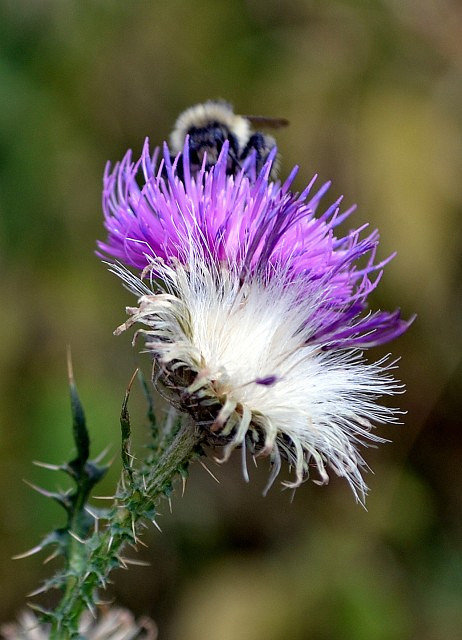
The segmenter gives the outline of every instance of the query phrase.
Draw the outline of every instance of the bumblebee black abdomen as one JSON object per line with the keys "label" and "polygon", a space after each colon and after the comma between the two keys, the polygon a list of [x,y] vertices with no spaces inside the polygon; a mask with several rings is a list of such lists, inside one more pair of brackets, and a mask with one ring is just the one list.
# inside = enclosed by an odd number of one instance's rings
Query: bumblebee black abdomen
{"label": "bumblebee black abdomen", "polygon": [[201,167],[206,154],[206,169],[208,169],[216,163],[225,141],[229,141],[228,160],[227,172],[231,174],[235,173],[238,168],[239,148],[239,143],[236,136],[225,126],[218,122],[212,122],[210,125],[202,127],[192,127],[186,132],[189,136],[189,151],[191,166],[195,168]]}

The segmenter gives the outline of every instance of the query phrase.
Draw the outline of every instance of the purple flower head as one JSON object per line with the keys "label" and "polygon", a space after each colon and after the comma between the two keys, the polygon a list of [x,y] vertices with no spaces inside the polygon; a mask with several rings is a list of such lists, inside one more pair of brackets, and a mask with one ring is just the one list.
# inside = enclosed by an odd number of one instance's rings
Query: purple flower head
{"label": "purple flower head", "polygon": [[106,242],[98,242],[101,257],[109,256],[141,271],[153,264],[153,259],[188,261],[188,246],[199,247],[204,257],[215,265],[226,265],[239,273],[240,281],[257,276],[268,282],[283,270],[287,286],[296,285],[302,296],[316,289],[323,296],[316,308],[316,318],[306,317],[313,329],[308,339],[311,344],[321,344],[324,349],[374,346],[388,341],[402,334],[412,321],[401,320],[399,309],[393,312],[367,312],[367,297],[380,281],[383,268],[393,255],[376,264],[375,257],[379,239],[377,230],[364,234],[367,224],[340,237],[335,234],[338,226],[353,212],[355,207],[340,211],[341,197],[319,214],[320,204],[329,188],[330,182],[315,190],[316,175],[301,193],[292,192],[290,188],[297,172],[296,166],[284,183],[270,181],[270,173],[277,151],[273,149],[260,173],[256,175],[253,157],[248,158],[237,175],[227,175],[228,142],[224,144],[216,164],[206,170],[206,157],[200,170],[191,176],[186,137],[183,153],[172,162],[167,144],[160,162],[158,149],[151,155],[147,139],[140,159],[133,162],[131,150],[112,170],[108,164],[104,177],[103,208],[108,238]]}
{"label": "purple flower head", "polygon": [[[296,167],[283,184],[272,180],[275,147],[259,163],[255,154],[230,164],[228,141],[223,143],[215,162],[190,163],[187,135],[182,152],[173,158],[166,144],[160,161],[157,149],[152,157],[146,142],[140,159],[134,163],[130,152],[111,170],[108,166],[104,179],[103,206],[108,239],[99,245],[100,255],[117,260],[111,267],[139,297],[138,306],[127,309],[130,317],[115,333],[137,324],[156,367],[155,382],[175,407],[190,415],[212,444],[224,445],[224,461],[235,447],[241,447],[245,478],[247,449],[255,455],[268,455],[272,466],[268,488],[280,470],[282,458],[287,459],[296,477],[286,485],[296,487],[316,469],[321,483],[328,482],[327,468],[346,478],[358,500],[363,501],[367,489],[361,473],[365,464],[357,445],[384,441],[371,431],[375,423],[396,423],[399,411],[377,403],[378,397],[396,395],[403,389],[388,372],[396,365],[386,357],[372,364],[363,359],[360,348],[381,344],[401,334],[410,324],[400,318],[400,312],[367,312],[367,296],[377,285],[388,259],[375,263],[378,231],[366,232],[366,225],[341,236],[337,228],[355,209],[340,210],[341,198],[320,212],[329,183],[315,189],[315,177],[300,194],[291,190]],[[138,277],[123,265],[142,271]]]}

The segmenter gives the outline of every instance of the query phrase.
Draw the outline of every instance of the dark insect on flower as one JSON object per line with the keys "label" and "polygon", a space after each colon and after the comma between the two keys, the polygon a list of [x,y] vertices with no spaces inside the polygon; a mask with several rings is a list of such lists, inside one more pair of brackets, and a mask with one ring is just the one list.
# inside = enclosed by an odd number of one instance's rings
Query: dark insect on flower
{"label": "dark insect on flower", "polygon": [[[227,162],[226,170],[228,175],[236,175],[241,169],[246,159],[252,155],[256,158],[251,168],[258,174],[264,165],[276,143],[273,137],[258,130],[253,130],[252,125],[268,128],[279,128],[287,125],[288,121],[281,118],[269,118],[258,116],[245,116],[235,114],[231,105],[225,101],[211,100],[193,106],[181,113],[176,122],[170,137],[170,147],[172,154],[172,162],[177,155],[182,153],[186,136],[189,136],[189,160],[192,174],[197,173],[205,162],[205,170],[209,170],[216,162],[225,142],[228,141]],[[278,163],[274,161],[270,178],[276,179]],[[178,174],[181,178],[182,165],[181,160],[177,166]]]}

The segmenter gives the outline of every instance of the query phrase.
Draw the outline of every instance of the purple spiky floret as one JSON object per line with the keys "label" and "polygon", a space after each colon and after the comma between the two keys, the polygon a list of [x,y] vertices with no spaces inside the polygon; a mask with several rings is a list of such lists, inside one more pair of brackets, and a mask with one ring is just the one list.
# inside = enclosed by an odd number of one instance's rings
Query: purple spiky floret
{"label": "purple spiky floret", "polygon": [[[257,275],[266,278],[276,277],[283,270],[289,281],[305,282],[307,292],[316,284],[327,291],[316,320],[317,330],[309,342],[322,342],[324,348],[370,347],[392,340],[404,332],[412,321],[401,319],[399,310],[392,312],[367,312],[367,297],[379,282],[383,268],[393,255],[379,263],[374,263],[379,237],[377,229],[361,238],[367,224],[338,238],[333,231],[354,211],[355,207],[340,212],[341,197],[320,214],[316,215],[321,200],[329,188],[330,182],[314,189],[316,175],[301,193],[292,192],[290,188],[297,172],[296,166],[284,183],[270,181],[269,176],[277,152],[274,148],[259,176],[255,174],[253,159],[248,160],[237,175],[226,175],[228,147],[226,142],[216,164],[207,172],[204,167],[195,175],[190,175],[187,139],[181,158],[172,163],[167,145],[160,163],[158,149],[151,155],[147,139],[140,160],[133,162],[131,150],[112,170],[108,164],[104,175],[103,208],[108,238],[106,242],[98,242],[101,257],[110,257],[143,271],[153,258],[186,260],[185,243],[200,247],[206,259],[237,269],[242,279]],[[182,162],[182,177],[178,177],[177,162]]]}

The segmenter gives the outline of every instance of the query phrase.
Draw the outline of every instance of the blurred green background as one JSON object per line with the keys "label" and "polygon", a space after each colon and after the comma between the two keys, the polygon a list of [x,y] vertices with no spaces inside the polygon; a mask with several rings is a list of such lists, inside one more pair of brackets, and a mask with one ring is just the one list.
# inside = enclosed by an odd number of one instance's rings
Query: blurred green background
{"label": "blurred green background", "polygon": [[[332,182],[331,201],[343,192],[347,205],[357,201],[359,209],[350,223],[358,226],[368,220],[382,231],[381,257],[399,250],[373,299],[374,305],[419,314],[415,325],[390,348],[401,357],[400,375],[408,391],[399,401],[408,412],[403,426],[380,429],[393,443],[365,453],[372,468],[367,512],[355,504],[344,481],[333,480],[327,489],[305,484],[293,500],[276,485],[265,500],[261,496],[268,470],[254,470],[250,486],[243,483],[237,459],[214,471],[222,482],[218,486],[198,464],[192,473],[184,500],[176,496],[173,516],[164,507],[163,536],[154,530],[145,537],[150,547],[139,554],[152,565],[116,574],[111,591],[118,602],[157,620],[164,640],[329,640],[460,639],[462,626],[461,492],[462,216],[462,6],[455,0],[355,0],[139,1],[0,0],[0,216],[1,247],[0,310],[0,540],[1,620],[9,619],[23,607],[24,598],[53,567],[41,565],[43,557],[13,562],[9,557],[34,545],[52,526],[63,523],[61,512],[23,484],[22,477],[51,487],[58,480],[30,464],[32,459],[60,462],[72,455],[64,348],[71,343],[76,376],[92,432],[95,454],[110,441],[115,455],[118,447],[118,415],[126,383],[138,359],[127,336],[111,336],[133,299],[94,257],[95,239],[104,237],[100,204],[101,179],[106,159],[118,160],[129,146],[138,153],[147,134],[156,144],[166,138],[179,111],[196,102],[219,96],[232,101],[239,113],[286,117],[292,125],[278,134],[284,176],[296,162],[302,166],[296,187],[303,187],[315,171]],[[146,432],[140,392],[131,399],[139,442]],[[110,491],[119,473],[117,460],[101,493]],[[386,349],[370,354],[377,359]]]}

